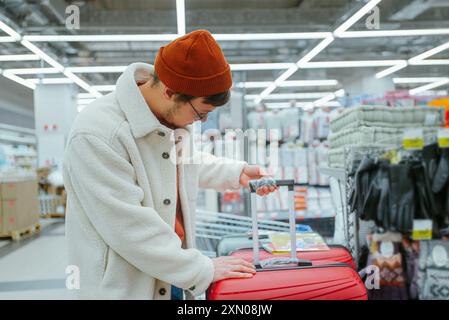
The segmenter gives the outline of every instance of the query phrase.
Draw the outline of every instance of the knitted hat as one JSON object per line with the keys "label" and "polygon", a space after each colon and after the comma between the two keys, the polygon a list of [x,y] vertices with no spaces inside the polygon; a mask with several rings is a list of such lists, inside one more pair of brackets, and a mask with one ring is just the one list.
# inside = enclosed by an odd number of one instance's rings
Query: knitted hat
{"label": "knitted hat", "polygon": [[157,75],[162,82],[169,88],[176,92],[197,97],[204,97],[227,91],[232,87],[232,79],[230,67],[225,58],[221,49],[208,30],[197,30],[176,39],[167,45],[160,48],[156,57],[154,65]]}

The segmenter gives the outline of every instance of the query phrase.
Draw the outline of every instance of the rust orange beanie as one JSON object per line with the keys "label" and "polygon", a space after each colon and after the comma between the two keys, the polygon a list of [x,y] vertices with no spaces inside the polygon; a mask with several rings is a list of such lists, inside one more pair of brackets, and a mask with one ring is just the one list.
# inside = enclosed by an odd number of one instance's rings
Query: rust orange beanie
{"label": "rust orange beanie", "polygon": [[197,97],[204,97],[227,91],[232,87],[232,80],[230,67],[225,58],[221,49],[209,31],[205,30],[197,30],[176,39],[167,45],[160,48],[156,57],[154,65],[156,73],[161,81],[169,88],[176,92]]}

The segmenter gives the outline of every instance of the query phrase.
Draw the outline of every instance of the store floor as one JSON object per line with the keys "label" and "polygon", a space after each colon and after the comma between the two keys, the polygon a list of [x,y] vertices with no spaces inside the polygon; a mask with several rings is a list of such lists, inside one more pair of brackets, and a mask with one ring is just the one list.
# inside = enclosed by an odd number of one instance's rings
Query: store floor
{"label": "store floor", "polygon": [[65,286],[66,276],[65,271],[67,264],[67,259],[64,232],[64,221],[59,219],[41,221],[42,228],[39,234],[18,241],[0,240],[0,300],[11,299],[71,299],[71,295]]}

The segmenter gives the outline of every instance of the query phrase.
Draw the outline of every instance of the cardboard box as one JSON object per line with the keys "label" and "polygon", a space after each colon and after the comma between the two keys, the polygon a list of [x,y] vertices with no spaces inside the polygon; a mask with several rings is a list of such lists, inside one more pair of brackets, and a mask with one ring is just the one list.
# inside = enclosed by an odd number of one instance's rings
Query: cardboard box
{"label": "cardboard box", "polygon": [[18,187],[17,182],[8,182],[4,183],[1,183],[0,186],[0,198],[3,200],[11,199],[15,199],[17,196]]}
{"label": "cardboard box", "polygon": [[[7,195],[1,201],[1,212],[2,210],[0,229],[3,234],[6,234],[12,231],[18,231],[36,224],[39,220],[38,184],[36,180],[15,182],[13,188],[9,188],[9,183],[5,183],[1,184],[2,188],[2,196]],[[8,191],[4,194],[5,186]],[[15,194],[15,199],[10,197]]]}

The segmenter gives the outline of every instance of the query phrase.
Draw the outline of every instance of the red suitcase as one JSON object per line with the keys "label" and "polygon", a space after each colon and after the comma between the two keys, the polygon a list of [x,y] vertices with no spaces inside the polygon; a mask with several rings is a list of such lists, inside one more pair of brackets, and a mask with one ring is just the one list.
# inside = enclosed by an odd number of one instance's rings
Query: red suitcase
{"label": "red suitcase", "polygon": [[[259,187],[260,181],[250,182],[251,194],[251,206],[253,222],[253,259],[257,272],[252,278],[236,279],[226,279],[212,284],[209,288],[206,295],[208,300],[304,300],[318,299],[323,300],[367,300],[367,291],[359,275],[350,265],[323,260],[317,261],[310,261],[298,260],[296,249],[296,233],[294,216],[293,197],[294,180],[278,180],[274,183],[279,186],[289,186],[290,208],[291,253],[289,258],[284,257],[260,260],[258,230],[255,203],[255,191]],[[266,183],[267,179],[263,179],[262,183]]]}

